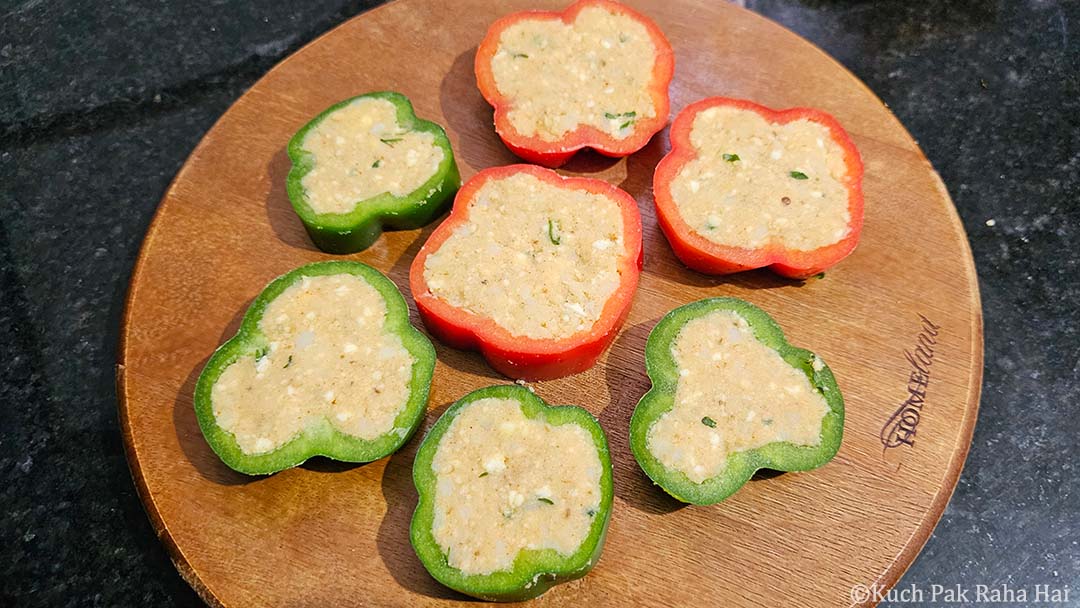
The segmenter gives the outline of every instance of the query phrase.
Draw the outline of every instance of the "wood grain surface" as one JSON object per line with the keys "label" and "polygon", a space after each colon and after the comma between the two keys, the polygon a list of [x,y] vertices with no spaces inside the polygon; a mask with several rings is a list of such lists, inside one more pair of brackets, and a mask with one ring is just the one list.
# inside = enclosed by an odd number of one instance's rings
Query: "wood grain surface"
{"label": "wood grain surface", "polygon": [[[706,606],[849,606],[853,585],[893,585],[914,558],[945,508],[966,456],[976,418],[982,367],[982,320],[974,268],[966,238],[943,184],[904,128],[865,86],[817,48],[770,21],[726,3],[683,0],[629,0],[630,4],[655,19],[674,45],[677,68],[671,90],[673,112],[706,95],[746,97],[776,108],[807,104],[831,112],[844,124],[865,157],[866,222],[860,246],[823,279],[796,283],[761,271],[712,278],[687,270],[675,259],[656,224],[650,187],[653,168],[668,148],[666,129],[637,154],[615,161],[588,152],[575,157],[563,172],[601,177],[628,191],[639,203],[644,225],[645,267],[630,318],[610,351],[588,373],[532,385],[547,402],[581,404],[598,417],[609,436],[617,492],[604,558],[587,578],[555,588],[536,602],[551,606],[701,605]],[[209,604],[229,606],[419,606],[469,601],[431,580],[409,546],[407,526],[416,500],[410,471],[420,434],[392,457],[361,466],[317,460],[270,477],[250,478],[228,470],[207,447],[194,418],[192,394],[197,376],[214,348],[234,333],[248,304],[270,279],[304,263],[330,258],[313,247],[285,197],[286,141],[301,125],[334,101],[373,90],[397,90],[412,98],[419,116],[445,124],[465,178],[485,167],[516,162],[492,131],[492,113],[476,89],[472,68],[475,47],[496,16],[529,7],[561,8],[562,2],[397,0],[341,25],[280,64],[237,101],[201,142],[166,193],[144,243],[131,284],[117,371],[121,421],[132,473],[149,516],[183,576]],[[814,472],[758,477],[727,501],[712,507],[684,507],[650,484],[633,459],[627,445],[629,415],[649,384],[643,370],[644,340],[661,315],[679,304],[718,294],[741,297],[763,307],[783,325],[791,342],[815,351],[831,364],[847,401],[845,439],[836,460]],[[439,355],[425,431],[450,403],[474,388],[507,381],[490,370],[476,354],[436,345]],[[402,288],[417,320],[406,277],[410,262],[430,230],[387,233],[370,250],[347,257],[375,265]],[[932,325],[922,344],[932,355],[927,384],[909,392],[915,350],[927,320]]]}

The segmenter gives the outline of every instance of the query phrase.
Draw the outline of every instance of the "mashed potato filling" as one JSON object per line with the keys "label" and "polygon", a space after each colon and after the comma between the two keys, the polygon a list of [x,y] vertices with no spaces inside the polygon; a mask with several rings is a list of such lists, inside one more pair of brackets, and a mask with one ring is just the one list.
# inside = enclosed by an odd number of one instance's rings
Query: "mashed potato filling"
{"label": "mashed potato filling", "polygon": [[600,505],[602,466],[591,434],[576,424],[555,425],[525,416],[518,401],[485,397],[469,404],[457,414],[440,441],[431,465],[438,480],[434,500],[433,537],[447,556],[448,564],[471,576],[510,569],[519,551],[553,549],[566,557],[575,553],[587,537]]}
{"label": "mashed potato filling", "polygon": [[352,273],[301,278],[268,304],[258,327],[270,344],[255,356],[243,356],[228,367],[212,388],[212,409],[218,425],[234,435],[244,454],[258,454],[276,450],[306,428],[326,420],[343,433],[368,441],[392,431],[395,419],[408,403],[413,360],[398,335],[385,330],[387,307],[379,291]]}
{"label": "mashed potato filling", "polygon": [[714,107],[697,114],[689,137],[698,157],[684,166],[671,184],[671,195],[682,218],[696,232],[708,240],[722,245],[746,248],[759,248],[774,244],[791,250],[806,251],[833,244],[848,236],[850,218],[844,153],[825,126],[804,119],[782,124],[771,123],[754,111],[729,107]]}
{"label": "mashed potato filling", "polygon": [[787,442],[802,446],[819,446],[822,421],[829,410],[827,403],[803,372],[792,367],[774,350],[756,340],[749,325],[743,317],[731,311],[715,311],[690,321],[681,329],[672,346],[672,352],[679,374],[673,408],[657,419],[647,434],[647,448],[665,467],[682,472],[694,483],[701,483],[722,473],[731,454],[756,448],[775,442]]}
{"label": "mashed potato filling", "polygon": [[486,181],[469,204],[467,220],[424,261],[424,279],[431,294],[453,306],[490,319],[515,336],[543,339],[561,339],[589,329],[600,318],[604,305],[620,284],[619,260],[625,255],[622,218],[618,203],[606,196],[544,182],[527,173]]}
{"label": "mashed potato filling", "polygon": [[303,141],[303,148],[313,156],[314,166],[301,180],[310,207],[317,214],[342,214],[352,212],[359,203],[384,193],[397,197],[405,196],[418,189],[436,173],[444,157],[443,149],[436,145],[432,133],[405,130],[397,121],[397,107],[385,99],[361,98],[333,112],[307,133]]}
{"label": "mashed potato filling", "polygon": [[589,125],[620,140],[631,134],[636,120],[655,117],[655,109],[647,89],[651,80],[656,49],[645,27],[639,22],[627,16],[615,14],[601,7],[592,7],[582,10],[571,25],[557,19],[535,19],[520,21],[501,32],[498,49],[491,60],[496,89],[513,104],[507,116],[514,128],[524,135],[552,142],[581,125]]}

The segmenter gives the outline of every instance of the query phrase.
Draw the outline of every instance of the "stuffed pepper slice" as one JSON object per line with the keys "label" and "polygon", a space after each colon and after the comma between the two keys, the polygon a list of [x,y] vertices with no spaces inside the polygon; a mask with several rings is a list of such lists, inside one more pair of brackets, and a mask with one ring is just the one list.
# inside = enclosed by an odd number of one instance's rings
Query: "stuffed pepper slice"
{"label": "stuffed pepper slice", "polygon": [[375,92],[348,99],[330,107],[298,131],[289,142],[288,153],[293,165],[287,177],[287,192],[293,207],[316,246],[328,253],[353,253],[370,247],[385,229],[413,229],[428,224],[444,212],[460,184],[460,177],[448,138],[440,125],[417,118],[406,96],[392,92]]}
{"label": "stuffed pepper slice", "polygon": [[433,233],[412,262],[409,282],[422,319],[434,337],[455,348],[479,350],[493,368],[509,377],[521,379],[548,379],[580,372],[592,366],[614,338],[628,314],[642,264],[641,221],[634,198],[600,179],[564,178],[553,171],[530,165],[514,165],[483,170],[462,186],[449,217]]}
{"label": "stuffed pepper slice", "polygon": [[653,329],[646,344],[646,369],[653,386],[637,405],[630,423],[630,445],[635,457],[647,475],[673,497],[684,502],[703,505],[719,502],[740,488],[759,469],[802,471],[822,466],[836,454],[843,434],[844,402],[830,369],[812,352],[788,345],[778,324],[762,310],[742,300],[731,298],[704,299],[672,310]]}
{"label": "stuffed pepper slice", "polygon": [[431,343],[409,323],[407,305],[394,284],[375,269],[358,262],[313,262],[275,279],[253,301],[236,336],[225,342],[210,358],[198,380],[194,400],[197,419],[208,444],[227,466],[245,474],[268,474],[292,467],[316,455],[349,462],[370,462],[394,452],[416,431],[425,410],[436,357]]}
{"label": "stuffed pepper slice", "polygon": [[858,151],[837,120],[818,110],[799,107],[778,112],[747,101],[716,97],[696,102],[678,114],[671,129],[671,152],[660,161],[654,174],[654,194],[659,224],[678,258],[690,268],[709,274],[723,274],[767,266],[780,275],[803,279],[818,274],[846,257],[857,245],[863,221],[862,164]]}
{"label": "stuffed pepper slice", "polygon": [[605,155],[621,158],[640,149],[667,123],[669,108],[668,88],[675,68],[672,48],[655,23],[635,11],[610,0],[580,0],[562,12],[524,11],[501,18],[491,26],[476,53],[475,70],[480,92],[493,107],[496,133],[515,154],[529,161],[554,168],[564,163],[577,151],[588,146]]}
{"label": "stuffed pepper slice", "polygon": [[610,516],[613,497],[612,472],[606,437],[594,416],[577,406],[549,406],[526,388],[513,386],[492,386],[472,392],[453,404],[426,435],[414,462],[413,475],[419,498],[410,529],[411,542],[424,567],[441,583],[460,592],[482,599],[501,601],[518,601],[539,596],[554,585],[584,576],[600,558]]}

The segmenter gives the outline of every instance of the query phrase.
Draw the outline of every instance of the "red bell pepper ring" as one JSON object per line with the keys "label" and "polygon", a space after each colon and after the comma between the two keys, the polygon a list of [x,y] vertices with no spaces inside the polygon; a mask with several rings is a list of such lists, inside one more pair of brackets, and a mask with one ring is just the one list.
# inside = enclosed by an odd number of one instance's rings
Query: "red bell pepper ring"
{"label": "red bell pepper ring", "polygon": [[[494,109],[494,123],[497,134],[512,152],[526,161],[553,168],[563,165],[579,150],[588,147],[603,155],[617,158],[629,155],[643,148],[653,136],[667,125],[670,106],[668,89],[674,73],[674,55],[671,45],[655,23],[640,13],[611,0],[579,0],[561,12],[531,10],[514,13],[501,18],[492,24],[477,50],[474,67],[478,85],[482,95]],[[601,7],[613,13],[629,17],[640,23],[648,33],[656,51],[650,82],[647,88],[655,110],[653,118],[639,118],[634,122],[632,133],[624,138],[618,139],[590,125],[580,124],[554,142],[520,133],[510,122],[508,114],[515,101],[503,95],[496,86],[492,65],[492,61],[499,46],[501,34],[512,25],[529,20],[560,20],[568,24],[573,23],[579,13],[587,7]]]}
{"label": "red bell pepper ring", "polygon": [[[529,380],[553,379],[581,372],[592,367],[614,339],[629,313],[643,263],[641,219],[635,199],[624,191],[602,180],[578,177],[564,177],[550,170],[530,165],[520,164],[486,169],[473,176],[458,191],[450,214],[431,235],[415,257],[410,268],[410,287],[423,323],[432,335],[445,344],[461,350],[478,350],[495,370],[511,378]],[[582,190],[607,197],[618,204],[622,217],[624,254],[617,265],[620,277],[619,285],[605,302],[599,319],[588,329],[560,339],[540,339],[513,335],[490,318],[480,316],[452,305],[430,293],[424,276],[425,262],[468,218],[469,209],[481,187],[489,180],[506,178],[518,173],[528,173],[540,180],[562,188]]]}
{"label": "red bell pepper ring", "polygon": [[[712,97],[690,104],[677,115],[670,130],[671,150],[657,165],[653,179],[655,205],[659,224],[677,257],[687,266],[702,273],[718,275],[765,267],[782,276],[801,279],[816,275],[833,266],[852,252],[859,239],[863,223],[863,201],[862,186],[863,164],[858,150],[846,132],[835,118],[821,110],[799,107],[782,110],[774,110],[746,100],[720,97]],[[724,245],[708,240],[684,221],[671,195],[671,185],[684,166],[697,156],[690,139],[695,117],[701,112],[720,105],[754,111],[773,124],[783,124],[803,119],[825,126],[835,143],[842,149],[846,168],[845,184],[848,194],[848,208],[850,219],[846,235],[837,242],[811,250],[800,251],[773,244],[751,249]]]}

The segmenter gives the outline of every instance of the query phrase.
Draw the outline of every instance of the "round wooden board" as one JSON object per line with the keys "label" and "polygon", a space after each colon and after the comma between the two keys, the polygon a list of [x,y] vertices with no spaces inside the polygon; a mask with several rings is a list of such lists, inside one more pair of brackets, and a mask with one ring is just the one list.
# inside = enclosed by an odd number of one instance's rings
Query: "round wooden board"
{"label": "round wooden board", "polygon": [[[632,157],[612,161],[587,152],[573,159],[564,172],[601,176],[637,198],[644,223],[645,267],[630,317],[611,350],[586,374],[532,385],[547,402],[582,404],[599,418],[609,437],[615,471],[616,503],[603,559],[587,578],[554,589],[539,600],[554,606],[649,604],[731,606],[850,605],[853,585],[893,585],[914,558],[944,510],[967,453],[977,412],[982,366],[982,322],[975,272],[965,235],[942,182],[903,127],[864,85],[819,49],[772,22],[726,3],[661,0],[628,2],[657,21],[674,45],[677,67],[671,90],[673,112],[706,95],[746,97],[772,107],[814,106],[834,114],[852,135],[865,160],[866,223],[860,247],[822,279],[796,283],[759,271],[718,278],[690,272],[675,259],[656,224],[650,188],[653,168],[668,148],[666,130]],[[213,348],[233,334],[247,305],[270,279],[304,263],[330,258],[313,248],[285,198],[286,141],[303,123],[335,101],[367,91],[392,89],[411,97],[420,116],[446,125],[465,178],[485,167],[516,162],[492,131],[492,113],[476,89],[472,69],[475,48],[489,23],[503,13],[562,2],[465,0],[448,7],[436,0],[400,0],[352,19],[281,63],[232,106],[199,145],[168,190],[146,238],[130,288],[118,372],[121,420],[132,473],[151,519],[181,573],[210,604],[229,606],[433,605],[467,600],[430,579],[410,548],[407,527],[416,500],[410,469],[422,432],[390,458],[361,466],[320,460],[266,478],[247,478],[226,468],[207,447],[194,418],[191,395],[197,377]],[[629,416],[649,384],[642,368],[645,339],[657,320],[674,306],[717,294],[742,297],[764,308],[780,322],[792,343],[812,349],[831,364],[847,400],[845,443],[833,463],[813,472],[757,478],[728,500],[713,507],[684,507],[648,483],[626,445]],[[477,355],[437,345],[438,359],[425,431],[449,404],[473,388],[508,381],[492,372]],[[407,274],[410,261],[429,233],[428,229],[386,234],[372,249],[353,256],[388,273],[409,299]],[[926,387],[909,360],[925,331],[936,332]],[[906,421],[917,428],[892,428],[906,402]],[[881,436],[911,441],[886,449]]]}

